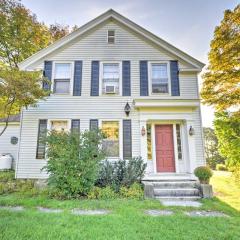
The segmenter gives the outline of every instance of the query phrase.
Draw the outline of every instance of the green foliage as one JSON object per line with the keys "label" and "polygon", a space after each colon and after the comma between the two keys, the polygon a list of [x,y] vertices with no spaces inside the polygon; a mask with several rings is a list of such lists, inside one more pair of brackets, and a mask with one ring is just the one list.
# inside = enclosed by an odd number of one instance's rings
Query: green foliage
{"label": "green foliage", "polygon": [[121,187],[119,192],[121,197],[125,198],[136,199],[143,199],[144,195],[142,186],[138,183],[136,183],[132,184],[129,188],[122,186],[124,187]]}
{"label": "green foliage", "polygon": [[12,171],[0,171],[0,182],[6,182],[13,181],[15,176],[15,175],[14,171],[10,170]]}
{"label": "green foliage", "polygon": [[206,183],[208,184],[213,174],[211,169],[209,167],[205,166],[199,166],[201,167],[197,167],[194,171],[195,176],[198,177],[199,181],[202,183]]}
{"label": "green foliage", "polygon": [[123,186],[130,187],[133,183],[138,182],[140,182],[144,175],[146,167],[146,164],[141,157],[137,157],[127,160],[120,160],[113,162],[106,161],[101,164],[98,180],[97,179],[96,185],[101,187],[112,186],[113,189],[117,192],[119,191],[121,186]]}
{"label": "green foliage", "polygon": [[76,134],[67,132],[57,132],[53,131],[48,134],[46,141],[47,143],[47,164],[44,168],[49,174],[49,179],[48,183],[51,188],[54,188],[67,198],[83,196],[87,194],[91,189],[96,181],[98,173],[99,164],[105,157],[104,153],[100,147],[100,144],[102,140],[102,133],[97,131],[86,131],[80,134]]}
{"label": "green foliage", "polygon": [[239,152],[240,146],[240,113],[234,113],[222,112],[220,113],[216,113],[215,116],[214,125],[216,134],[218,138],[219,144],[219,148],[220,152],[227,160],[227,166],[232,169],[237,180],[237,177],[240,173],[240,156]]}
{"label": "green foliage", "polygon": [[240,78],[240,23],[240,5],[237,5],[233,11],[229,10],[225,11],[223,20],[222,20],[220,25],[215,28],[214,37],[211,43],[211,47],[209,55],[209,65],[207,71],[203,76],[203,87],[201,93],[202,98],[206,104],[213,105],[219,111],[227,110],[228,108],[238,106],[240,103],[240,90],[239,86]]}
{"label": "green foliage", "polygon": [[226,165],[224,164],[217,164],[216,166],[216,170],[219,171],[228,171],[228,169]]}
{"label": "green foliage", "polygon": [[118,198],[118,194],[114,192],[110,186],[104,187],[105,188],[95,187],[97,186],[93,187],[91,191],[88,194],[88,198],[91,199],[106,199],[104,200],[110,199],[114,199]]}
{"label": "green foliage", "polygon": [[0,53],[0,61],[2,61],[12,68],[14,67],[18,67],[18,63],[19,63],[36,52],[47,46],[51,43],[51,35],[48,28],[45,24],[38,21],[36,15],[32,13],[29,9],[25,8],[23,4],[16,0],[2,0],[0,3]]}
{"label": "green foliage", "polygon": [[208,166],[213,169],[216,169],[216,165],[225,162],[225,159],[220,155],[218,147],[218,140],[213,129],[211,128],[203,128],[204,133],[205,151],[206,159]]}

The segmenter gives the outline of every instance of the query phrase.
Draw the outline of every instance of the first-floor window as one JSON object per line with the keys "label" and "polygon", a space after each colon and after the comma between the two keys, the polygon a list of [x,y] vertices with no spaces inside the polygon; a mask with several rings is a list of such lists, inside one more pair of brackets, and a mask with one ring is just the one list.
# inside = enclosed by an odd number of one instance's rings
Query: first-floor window
{"label": "first-floor window", "polygon": [[177,142],[178,157],[178,160],[182,160],[182,150],[181,135],[181,131],[180,124],[176,124],[176,128]]}
{"label": "first-floor window", "polygon": [[104,139],[102,144],[105,151],[108,157],[119,157],[119,122],[117,121],[103,121],[102,124],[102,131],[104,135],[105,139]]}
{"label": "first-floor window", "polygon": [[168,76],[168,70],[167,63],[154,63],[151,65],[151,69],[152,87],[152,93],[156,94],[167,93],[169,92],[169,86],[168,81],[169,83]]}
{"label": "first-floor window", "polygon": [[68,129],[68,121],[64,120],[53,120],[55,121],[51,121],[51,130],[53,130],[58,132],[67,131]]}
{"label": "first-floor window", "polygon": [[67,94],[70,92],[70,88],[71,70],[71,64],[69,63],[55,63],[54,81],[54,90],[53,88],[54,93],[61,94]]}

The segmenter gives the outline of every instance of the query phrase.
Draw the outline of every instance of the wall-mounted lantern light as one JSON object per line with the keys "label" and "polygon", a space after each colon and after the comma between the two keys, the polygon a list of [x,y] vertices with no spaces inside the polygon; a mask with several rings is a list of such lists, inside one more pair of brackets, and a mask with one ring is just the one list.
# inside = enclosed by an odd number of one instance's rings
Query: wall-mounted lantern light
{"label": "wall-mounted lantern light", "polygon": [[129,115],[131,108],[128,102],[127,102],[124,108],[124,110],[127,116],[129,116]]}
{"label": "wall-mounted lantern light", "polygon": [[146,130],[144,126],[142,126],[141,133],[142,136],[145,136],[146,132]]}
{"label": "wall-mounted lantern light", "polygon": [[191,136],[195,134],[194,128],[191,126],[190,125],[189,132],[190,137]]}

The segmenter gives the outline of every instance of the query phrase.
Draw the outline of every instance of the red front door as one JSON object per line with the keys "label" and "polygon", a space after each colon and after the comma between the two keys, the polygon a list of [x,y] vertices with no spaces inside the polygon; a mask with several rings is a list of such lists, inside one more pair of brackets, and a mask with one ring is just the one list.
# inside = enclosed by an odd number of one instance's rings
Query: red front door
{"label": "red front door", "polygon": [[156,125],[155,128],[155,134],[156,154],[156,162],[157,172],[175,172],[175,165],[174,152],[173,131],[173,125]]}

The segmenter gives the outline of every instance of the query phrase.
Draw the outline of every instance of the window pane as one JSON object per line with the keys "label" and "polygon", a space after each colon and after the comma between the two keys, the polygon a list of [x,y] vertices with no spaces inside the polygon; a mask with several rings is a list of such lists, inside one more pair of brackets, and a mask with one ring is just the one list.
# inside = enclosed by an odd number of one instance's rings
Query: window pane
{"label": "window pane", "polygon": [[181,139],[181,135],[180,124],[176,124],[176,128],[177,142],[178,156],[178,160],[182,160],[182,148]]}
{"label": "window pane", "polygon": [[66,121],[51,121],[51,130],[54,130],[59,132],[63,131],[67,131],[68,129],[68,122]]}
{"label": "window pane", "polygon": [[108,157],[119,157],[119,122],[115,121],[103,121],[102,124],[102,130],[106,138],[103,141],[103,149],[105,150]]}
{"label": "window pane", "polygon": [[54,91],[54,93],[69,93],[70,80],[55,80]]}
{"label": "window pane", "polygon": [[119,64],[104,64],[103,67],[103,78],[106,79],[119,79]]}
{"label": "window pane", "polygon": [[56,63],[55,66],[55,79],[69,79],[71,78],[70,63]]}
{"label": "window pane", "polygon": [[168,78],[167,73],[167,64],[152,64],[152,77],[153,79]]}
{"label": "window pane", "polygon": [[152,92],[155,93],[168,93],[168,84],[152,84]]}
{"label": "window pane", "polygon": [[152,160],[152,146],[151,131],[151,124],[147,124],[147,146],[148,156],[148,160]]}

